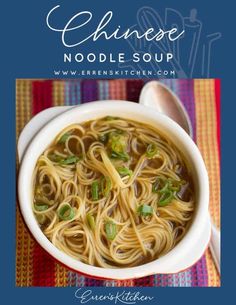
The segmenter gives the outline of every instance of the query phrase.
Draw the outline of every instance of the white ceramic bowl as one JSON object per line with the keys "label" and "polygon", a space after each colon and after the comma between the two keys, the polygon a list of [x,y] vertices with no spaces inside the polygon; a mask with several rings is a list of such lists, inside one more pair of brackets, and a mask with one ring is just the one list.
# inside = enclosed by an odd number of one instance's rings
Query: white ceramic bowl
{"label": "white ceramic bowl", "polygon": [[[184,130],[177,124],[169,118],[146,107],[136,103],[120,101],[99,101],[76,106],[78,107],[58,107],[49,109],[36,116],[24,129],[19,139],[18,148],[21,163],[18,182],[18,192],[21,211],[25,221],[30,231],[38,243],[52,256],[57,260],[70,268],[79,272],[93,277],[111,279],[120,279],[137,278],[157,273],[175,273],[183,270],[189,267],[199,260],[203,254],[208,244],[210,237],[210,223],[208,211],[209,193],[208,175],[200,153],[197,147]],[[173,141],[186,157],[191,167],[196,193],[196,209],[193,221],[187,233],[181,241],[168,253],[160,258],[148,263],[136,267],[128,268],[111,269],[96,267],[88,265],[74,259],[57,249],[45,236],[38,225],[33,213],[31,205],[32,199],[32,174],[37,160],[40,155],[53,140],[60,131],[67,126],[74,123],[81,123],[85,121],[107,116],[108,115],[118,116],[149,124],[156,128]]]}

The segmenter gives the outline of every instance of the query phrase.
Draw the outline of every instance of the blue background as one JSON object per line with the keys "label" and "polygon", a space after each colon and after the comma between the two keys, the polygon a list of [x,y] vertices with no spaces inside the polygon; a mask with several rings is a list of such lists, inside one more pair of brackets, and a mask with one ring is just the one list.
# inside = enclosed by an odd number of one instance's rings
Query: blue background
{"label": "blue background", "polygon": [[[205,33],[222,32],[222,38],[216,42],[212,55],[212,62],[210,77],[222,78],[222,237],[222,288],[132,288],[143,292],[141,293],[155,296],[154,304],[196,304],[209,302],[216,304],[228,303],[233,290],[235,264],[234,261],[235,253],[233,249],[235,245],[234,225],[235,205],[233,167],[235,167],[234,147],[235,131],[234,123],[235,109],[234,93],[231,91],[234,86],[235,41],[234,24],[234,10],[229,3],[231,1],[177,1],[129,1],[71,1],[23,1],[2,1],[0,5],[1,15],[1,51],[0,89],[1,117],[0,121],[2,134],[1,149],[1,209],[0,232],[1,243],[0,258],[1,266],[0,271],[1,283],[0,287],[2,304],[55,304],[74,304],[79,303],[74,296],[75,288],[15,288],[15,195],[16,184],[15,159],[15,78],[52,78],[52,67],[61,66],[62,61],[61,54],[65,51],[60,42],[59,36],[47,29],[45,21],[46,15],[51,8],[58,4],[62,5],[61,17],[71,16],[80,10],[90,10],[98,16],[103,16],[106,11],[111,9],[114,13],[114,24],[120,23],[126,27],[136,23],[136,13],[139,8],[145,6],[152,6],[162,16],[166,7],[176,8],[186,17],[191,9],[197,7],[198,17],[202,20]],[[128,45],[123,42],[114,43],[102,41],[96,44],[96,51],[113,50],[123,50],[129,52]],[[95,292],[104,289],[106,293],[117,290],[117,288],[94,288]],[[94,46],[89,42],[84,50],[94,50]],[[85,62],[83,68],[91,68]],[[200,77],[197,73],[193,77]]]}

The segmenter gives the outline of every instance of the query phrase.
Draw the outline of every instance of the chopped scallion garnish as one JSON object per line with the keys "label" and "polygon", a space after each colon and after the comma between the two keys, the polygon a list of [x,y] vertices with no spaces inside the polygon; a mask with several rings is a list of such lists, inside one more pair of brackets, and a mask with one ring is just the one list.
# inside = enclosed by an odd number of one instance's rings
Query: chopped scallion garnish
{"label": "chopped scallion garnish", "polygon": [[106,144],[108,140],[109,136],[109,133],[104,133],[100,135],[99,136],[99,141],[103,143],[104,144]]}
{"label": "chopped scallion garnish", "polygon": [[126,162],[127,161],[131,158],[130,157],[127,153],[123,152],[124,153],[119,153],[112,151],[110,155],[110,158],[123,160],[124,161]]}
{"label": "chopped scallion garnish", "polygon": [[138,212],[141,216],[149,216],[153,214],[153,210],[152,206],[151,206],[144,204],[140,206],[139,205]]}
{"label": "chopped scallion garnish", "polygon": [[69,156],[66,158],[58,162],[62,165],[65,165],[74,164],[78,162],[81,158],[80,158],[76,156],[73,155]]}
{"label": "chopped scallion garnish", "polygon": [[156,154],[157,156],[158,150],[157,145],[154,143],[150,143],[147,147],[146,152],[146,156],[149,158],[151,158],[155,156]]}
{"label": "chopped scallion garnish", "polygon": [[44,211],[48,209],[49,207],[49,205],[42,203],[35,203],[34,206],[36,211]]}
{"label": "chopped scallion garnish", "polygon": [[166,178],[162,176],[160,177],[158,177],[152,187],[152,192],[159,194],[158,205],[161,206],[165,206],[171,202],[176,194],[180,190],[181,186],[182,185],[186,183],[184,180],[178,180],[168,177],[170,178]]}
{"label": "chopped scallion garnish", "polygon": [[95,228],[95,221],[94,216],[93,216],[89,213],[88,215],[87,213],[86,219],[87,217],[87,221],[91,229],[94,230]]}
{"label": "chopped scallion garnish", "polygon": [[167,189],[163,191],[160,191],[160,197],[158,201],[158,205],[161,206],[165,206],[171,202],[174,196],[174,195],[173,191],[172,191],[168,189]]}
{"label": "chopped scallion garnish", "polygon": [[113,240],[115,237],[117,233],[117,231],[116,224],[111,221],[108,221],[105,225],[105,229],[106,235],[109,240]]}
{"label": "chopped scallion garnish", "polygon": [[121,153],[123,153],[124,147],[120,141],[118,140],[112,140],[111,145],[111,147],[112,151],[118,154]]}
{"label": "chopped scallion garnish", "polygon": [[126,175],[131,176],[133,172],[133,171],[128,168],[124,167],[120,167],[118,168],[117,169],[118,173],[122,176],[128,176]]}
{"label": "chopped scallion garnish", "polygon": [[92,196],[92,200],[95,201],[99,199],[99,186],[98,181],[94,181],[93,183],[92,181],[91,190]]}
{"label": "chopped scallion garnish", "polygon": [[83,157],[78,157],[73,155],[67,156],[69,157],[63,158],[62,156],[55,154],[49,154],[48,157],[52,162],[54,162],[58,163],[62,165],[74,164],[78,162]]}
{"label": "chopped scallion garnish", "polygon": [[56,162],[57,163],[62,161],[63,159],[64,158],[56,154],[51,153],[53,154],[49,154],[48,157],[52,162]]}
{"label": "chopped scallion garnish", "polygon": [[105,176],[101,178],[101,190],[104,197],[107,197],[110,192],[111,188],[111,179],[107,176]]}
{"label": "chopped scallion garnish", "polygon": [[58,217],[62,220],[69,220],[73,219],[75,215],[75,211],[74,210],[69,203],[62,203],[59,207],[57,211],[58,213]]}
{"label": "chopped scallion garnish", "polygon": [[65,143],[68,138],[69,138],[70,134],[71,133],[67,132],[63,134],[59,140],[58,143],[61,143],[59,144]]}
{"label": "chopped scallion garnish", "polygon": [[152,192],[155,193],[156,193],[163,188],[166,184],[166,180],[165,178],[160,176],[160,177],[157,178],[152,187]]}

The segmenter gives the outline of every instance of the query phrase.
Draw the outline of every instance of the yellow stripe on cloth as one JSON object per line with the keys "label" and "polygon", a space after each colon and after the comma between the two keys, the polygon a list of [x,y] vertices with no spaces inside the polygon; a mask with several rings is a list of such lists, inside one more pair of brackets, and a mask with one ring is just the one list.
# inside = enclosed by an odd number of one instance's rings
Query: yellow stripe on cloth
{"label": "yellow stripe on cloth", "polygon": [[[196,110],[196,136],[197,144],[201,152],[206,165],[209,177],[210,191],[210,213],[213,220],[218,227],[220,226],[220,168],[217,138],[217,121],[215,99],[215,82],[211,79],[199,79],[194,81],[195,108]],[[220,286],[220,279],[210,253],[208,249],[206,253],[206,260],[209,277],[208,284],[210,286]]]}
{"label": "yellow stripe on cloth", "polygon": [[[16,286],[32,286],[33,272],[33,253],[32,253],[35,241],[31,237],[24,223],[21,215],[19,209],[18,204],[16,207],[16,272]],[[19,135],[21,131],[29,120],[30,120],[32,112],[32,81],[24,79],[17,79],[16,82],[16,135],[18,140]]]}
{"label": "yellow stripe on cloth", "polygon": [[29,120],[30,120],[32,113],[32,102],[31,104],[32,96],[32,82],[31,80],[21,79],[17,79],[16,82],[16,130],[17,140],[21,131]]}
{"label": "yellow stripe on cloth", "polygon": [[55,287],[64,287],[68,286],[68,281],[67,283],[68,275],[68,269],[65,268],[65,267],[58,263],[56,263],[55,266]]}
{"label": "yellow stripe on cloth", "polygon": [[32,286],[33,274],[33,250],[35,242],[34,241],[31,237],[24,223],[21,215],[19,209],[18,205],[16,208],[16,237],[17,235],[16,244],[16,286],[24,287],[28,286]]}
{"label": "yellow stripe on cloth", "polygon": [[[57,80],[53,81],[52,89],[53,103],[54,106],[60,106],[64,105],[65,95],[65,82],[60,80]],[[68,271],[65,267],[58,263],[55,263],[55,287],[63,287],[68,286],[67,280],[68,276]]]}
{"label": "yellow stripe on cloth", "polygon": [[65,96],[65,92],[64,87],[65,87],[65,83],[64,81],[56,80],[54,81],[53,82],[52,92],[53,98],[53,105],[56,106],[60,106],[64,105]]}
{"label": "yellow stripe on cloth", "polygon": [[211,287],[219,287],[220,285],[220,278],[218,272],[216,268],[210,252],[209,247],[205,253],[206,261],[208,276],[208,286]]}

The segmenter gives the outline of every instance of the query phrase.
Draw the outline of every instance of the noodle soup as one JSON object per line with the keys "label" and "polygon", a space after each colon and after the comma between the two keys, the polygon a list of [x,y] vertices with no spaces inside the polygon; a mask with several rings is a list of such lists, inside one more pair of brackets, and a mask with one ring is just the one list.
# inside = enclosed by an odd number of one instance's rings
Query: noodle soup
{"label": "noodle soup", "polygon": [[34,189],[32,206],[36,218],[43,232],[54,245],[63,252],[84,263],[105,268],[128,267],[136,266],[154,260],[170,251],[182,238],[186,232],[193,215],[195,202],[193,185],[190,173],[184,158],[175,145],[166,138],[161,136],[160,132],[148,125],[133,121],[116,117],[106,117],[81,124],[73,124],[62,131],[38,159],[34,172]]}

